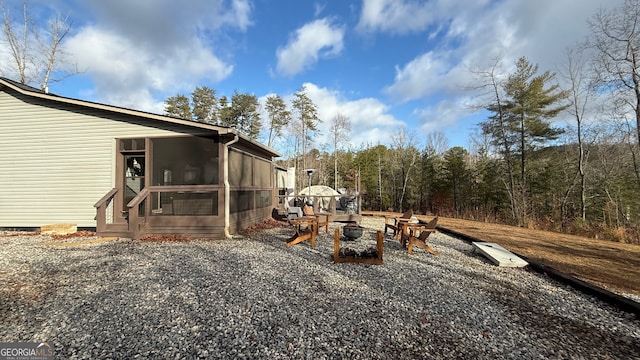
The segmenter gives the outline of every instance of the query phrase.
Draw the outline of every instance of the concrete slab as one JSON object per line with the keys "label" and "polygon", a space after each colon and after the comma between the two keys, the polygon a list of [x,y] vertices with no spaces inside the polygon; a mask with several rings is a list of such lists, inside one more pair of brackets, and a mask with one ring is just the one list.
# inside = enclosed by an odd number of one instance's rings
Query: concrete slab
{"label": "concrete slab", "polygon": [[102,242],[114,241],[120,239],[117,237],[100,237],[100,238],[81,241],[79,242],[64,242],[58,241],[46,242],[42,242],[38,245],[49,246],[53,246],[72,247],[76,247],[89,244],[104,243]]}
{"label": "concrete slab", "polygon": [[51,224],[49,225],[42,225],[40,228],[40,234],[46,234],[63,235],[72,234],[77,232],[77,224]]}
{"label": "concrete slab", "polygon": [[472,242],[473,247],[479,251],[496,265],[504,267],[525,267],[529,263],[499,245],[494,243],[480,242]]}

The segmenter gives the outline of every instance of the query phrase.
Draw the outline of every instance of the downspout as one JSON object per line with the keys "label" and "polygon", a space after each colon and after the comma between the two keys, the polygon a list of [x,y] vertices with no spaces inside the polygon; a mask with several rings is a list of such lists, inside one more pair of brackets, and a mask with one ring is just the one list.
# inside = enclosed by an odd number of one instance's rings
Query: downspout
{"label": "downspout", "polygon": [[234,134],[234,139],[224,144],[223,153],[223,171],[224,193],[224,234],[227,239],[232,239],[232,235],[231,235],[229,230],[230,226],[230,195],[229,172],[229,146],[239,141],[239,138],[237,134]]}

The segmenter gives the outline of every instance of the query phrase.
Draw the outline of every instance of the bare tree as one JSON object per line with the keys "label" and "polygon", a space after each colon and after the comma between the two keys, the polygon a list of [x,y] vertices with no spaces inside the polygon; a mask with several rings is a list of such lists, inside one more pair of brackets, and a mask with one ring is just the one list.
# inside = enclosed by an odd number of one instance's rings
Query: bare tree
{"label": "bare tree", "polygon": [[[576,138],[578,147],[576,175],[580,180],[580,193],[581,215],[582,220],[586,222],[586,214],[587,210],[586,201],[586,179],[585,164],[587,155],[585,151],[584,136],[584,124],[586,115],[590,105],[595,97],[594,89],[589,82],[587,75],[587,64],[584,55],[584,49],[567,49],[567,63],[564,70],[564,76],[565,80],[569,85],[569,106],[567,110],[574,119],[576,127]],[[571,187],[566,191],[563,203],[563,209],[569,194]]]}
{"label": "bare tree", "polygon": [[392,135],[392,147],[396,155],[395,165],[399,167],[398,169],[402,183],[401,193],[398,204],[401,210],[404,210],[404,200],[407,189],[407,187],[412,171],[416,166],[417,159],[419,158],[419,152],[415,145],[415,140],[407,130],[403,127],[398,130],[398,132]]}
{"label": "bare tree", "polygon": [[333,146],[334,158],[334,189],[338,190],[338,157],[339,153],[338,149],[340,143],[349,139],[351,124],[350,119],[346,116],[340,113],[333,117],[330,124],[330,128]]}
{"label": "bare tree", "polygon": [[602,9],[593,16],[589,22],[591,37],[587,40],[597,53],[594,63],[594,68],[597,72],[600,90],[608,93],[617,99],[611,102],[624,106],[634,119],[634,129],[635,144],[632,154],[634,158],[634,164],[637,184],[640,185],[640,172],[636,154],[640,148],[640,25],[640,0],[625,0],[623,5],[611,10]]}
{"label": "bare tree", "polygon": [[7,44],[13,64],[0,69],[0,73],[16,73],[20,83],[26,84],[37,83],[41,89],[45,90],[50,82],[59,82],[79,72],[76,65],[69,62],[61,48],[62,43],[71,30],[71,23],[68,16],[62,17],[58,14],[49,20],[46,28],[39,28],[30,16],[26,0],[23,0],[22,13],[22,19],[19,23],[12,18],[9,10],[4,1],[0,0],[3,16],[2,41]]}
{"label": "bare tree", "polygon": [[426,150],[431,153],[435,155],[441,155],[449,149],[449,145],[447,137],[441,131],[431,132],[431,133],[427,134],[426,145]]}
{"label": "bare tree", "polygon": [[[23,4],[23,11],[24,21],[22,25],[21,34],[15,32],[19,30],[16,30],[4,1],[0,2],[0,3],[2,7],[3,13],[3,33],[4,37],[3,41],[8,43],[12,58],[15,62],[16,69],[18,74],[20,83],[26,83],[27,81],[26,73],[27,63],[27,54],[28,50],[27,43],[27,36],[30,23],[27,14],[26,0]],[[6,70],[2,70],[3,74]]]}
{"label": "bare tree", "polygon": [[507,116],[505,95],[503,89],[505,82],[506,75],[501,72],[502,64],[502,58],[497,58],[487,70],[471,70],[478,84],[471,87],[470,90],[480,91],[482,97],[486,97],[486,102],[482,107],[488,107],[494,113],[486,123],[481,125],[483,134],[490,134],[491,143],[502,156],[505,163],[505,167],[508,177],[505,183],[510,202],[511,214],[516,221],[520,212],[520,208],[516,194],[516,178],[514,173],[513,156],[516,139],[510,136]]}

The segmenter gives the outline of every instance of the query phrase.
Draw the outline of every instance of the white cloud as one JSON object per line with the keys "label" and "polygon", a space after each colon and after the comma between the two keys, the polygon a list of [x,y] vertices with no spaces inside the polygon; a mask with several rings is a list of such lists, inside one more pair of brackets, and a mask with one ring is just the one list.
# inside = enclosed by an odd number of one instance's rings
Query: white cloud
{"label": "white cloud", "polygon": [[225,19],[224,24],[228,25],[237,26],[241,31],[246,31],[248,27],[252,25],[251,14],[252,8],[251,3],[247,0],[233,0],[232,10],[224,17]]}
{"label": "white cloud", "polygon": [[[322,120],[318,125],[319,131],[314,138],[313,147],[323,149],[330,145],[330,127],[332,119],[339,114],[348,118],[351,123],[349,142],[343,145],[344,148],[352,147],[357,148],[361,146],[382,144],[390,145],[390,135],[396,132],[399,127],[403,127],[404,123],[389,113],[390,107],[375,98],[366,98],[351,100],[346,100],[339,91],[331,90],[312,83],[304,83],[307,95],[318,108],[318,117]],[[263,135],[265,144],[268,131],[268,116],[264,108],[266,97],[272,94],[267,94],[259,99],[262,105]],[[272,145],[277,149],[288,155],[287,151],[292,150],[286,148],[291,139],[287,136],[283,136]],[[281,95],[290,108],[295,94]]]}
{"label": "white cloud", "polygon": [[369,32],[377,30],[399,34],[424,30],[434,19],[434,14],[432,2],[424,2],[400,0],[364,0],[359,22],[357,28],[361,31]]}
{"label": "white cloud", "polygon": [[222,58],[228,57],[222,47],[214,48],[216,34],[224,29],[244,31],[252,24],[251,16],[252,6],[248,0],[211,1],[205,0],[190,1],[188,6],[171,0],[143,1],[114,0],[109,2],[93,1],[88,3],[95,20],[86,24],[67,39],[64,50],[73,56],[81,70],[91,77],[96,88],[92,92],[96,98],[92,100],[154,112],[163,112],[163,104],[153,98],[165,98],[180,91],[191,91],[193,85],[206,81],[216,82],[228,78],[234,67]]}
{"label": "white cloud", "polygon": [[402,68],[396,67],[396,74],[394,83],[384,90],[402,101],[407,101],[427,96],[443,88],[447,83],[441,83],[437,80],[448,75],[450,64],[447,58],[441,53],[428,52],[414,59]]}
{"label": "white cloud", "polygon": [[323,12],[327,5],[327,3],[322,3],[315,2],[314,5],[314,16],[317,17]]}
{"label": "white cloud", "polygon": [[224,28],[246,31],[248,27],[252,25],[251,15],[252,7],[250,0],[190,0],[186,2],[178,2],[171,0],[138,1],[122,0],[97,1],[99,0],[87,1],[98,23],[115,31],[119,31],[131,38],[156,43],[173,43],[181,41],[183,36],[193,37],[198,30],[213,31]]}
{"label": "white cloud", "polygon": [[[436,28],[437,34],[424,32],[425,39],[434,45],[405,63],[396,65],[396,73],[393,83],[385,87],[384,91],[399,102],[420,101],[425,106],[414,113],[420,120],[422,130],[427,131],[436,128],[455,128],[462,121],[476,111],[466,105],[470,102],[479,103],[473,96],[480,96],[468,90],[475,83],[470,69],[487,69],[498,58],[502,58],[503,71],[510,72],[518,57],[525,56],[532,62],[539,64],[541,71],[558,71],[565,58],[564,53],[566,48],[583,39],[588,32],[586,22],[604,3],[600,0],[583,1],[579,7],[567,1],[544,0],[535,3],[508,1],[469,4],[462,6],[447,6],[442,2],[433,2],[433,18],[438,20],[430,24],[427,16],[422,16],[424,23]],[[406,1],[397,3],[395,11],[390,3],[371,0],[364,4],[379,4],[377,14],[370,19],[380,19],[380,23],[371,20],[369,29],[395,33],[410,31],[408,27],[403,27],[393,20],[403,14],[416,3]],[[387,24],[382,21],[386,16],[391,19]],[[363,14],[361,24],[367,23]]]}
{"label": "white cloud", "polygon": [[277,49],[277,70],[279,74],[287,76],[292,76],[301,72],[306,68],[317,62],[319,58],[323,58],[338,55],[343,50],[343,41],[345,30],[341,26],[332,24],[328,18],[322,18],[306,24],[297,30],[290,38],[286,46]]}
{"label": "white cloud", "polygon": [[421,132],[427,133],[439,131],[443,131],[443,129],[454,129],[459,126],[457,121],[470,115],[476,111],[476,107],[468,106],[476,100],[469,97],[462,97],[460,98],[443,100],[432,106],[425,107],[417,110],[415,114],[419,120],[419,128]]}
{"label": "white cloud", "polygon": [[388,112],[390,108],[379,100],[374,98],[365,98],[353,100],[347,100],[337,91],[318,86],[312,83],[305,83],[307,94],[318,108],[318,116],[323,121],[319,125],[320,135],[314,140],[316,147],[329,142],[330,125],[332,118],[339,114],[346,116],[351,121],[351,134],[349,143],[355,147],[368,144],[389,144],[390,134],[394,133],[403,123]]}
{"label": "white cloud", "polygon": [[529,60],[540,65],[540,69],[556,71],[563,60],[565,48],[584,38],[587,26],[586,21],[602,4],[601,0],[584,1],[579,8],[569,2],[560,2],[552,0],[543,0],[535,3],[516,1],[504,1],[496,3],[479,3],[461,7],[433,6],[434,17],[438,19],[439,28],[446,27],[438,35],[437,46],[417,56],[405,64],[396,66],[396,75],[393,83],[386,88],[387,92],[402,101],[408,101],[440,92],[461,92],[469,75],[468,68],[484,67],[490,64],[497,58],[502,57],[505,64],[512,65],[520,56],[527,56]]}
{"label": "white cloud", "polygon": [[155,112],[162,112],[161,104],[152,100],[151,91],[168,92],[175,92],[177,88],[184,88],[204,77],[214,81],[218,81],[228,76],[232,70],[232,66],[224,63],[214,55],[197,39],[192,39],[167,53],[157,53],[150,49],[138,46],[129,39],[108,31],[94,27],[85,27],[75,36],[69,39],[66,45],[66,50],[74,54],[80,68],[91,74],[95,83],[97,97],[112,104]]}
{"label": "white cloud", "polygon": [[[396,66],[396,74],[393,83],[385,88],[385,92],[401,102],[424,98],[435,94],[451,96],[463,96],[470,84],[470,68],[484,67],[500,56],[506,61],[511,61],[509,54],[520,52],[527,42],[515,37],[516,29],[508,17],[503,13],[503,9],[489,7],[481,10],[470,5],[469,9],[441,9],[444,13],[438,14],[441,19],[453,19],[445,22],[438,36],[438,46],[417,56],[406,64]],[[456,15],[448,12],[456,10]]]}

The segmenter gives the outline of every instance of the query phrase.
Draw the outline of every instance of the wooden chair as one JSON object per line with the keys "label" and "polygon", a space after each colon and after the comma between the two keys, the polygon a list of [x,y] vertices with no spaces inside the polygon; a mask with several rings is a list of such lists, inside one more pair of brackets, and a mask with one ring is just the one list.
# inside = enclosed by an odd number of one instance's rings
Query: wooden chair
{"label": "wooden chair", "polygon": [[325,227],[325,231],[328,235],[328,230],[329,220],[330,214],[315,214],[314,209],[307,205],[306,204],[303,208],[303,212],[304,216],[315,217],[316,217],[317,221],[316,234],[317,234],[318,229],[323,226]]}
{"label": "wooden chair", "polygon": [[401,221],[400,224],[399,236],[399,240],[403,247],[406,248],[410,236],[417,237],[417,233],[423,231],[434,232],[437,225],[438,218],[436,217],[428,222],[419,219],[417,223],[413,223],[406,221]]}
{"label": "wooden chair", "polygon": [[[413,246],[418,246],[426,250],[435,255],[439,255],[439,252],[428,245],[426,242],[427,239],[430,234],[436,231],[437,222],[438,218],[436,217],[428,222],[420,222],[417,224],[408,226],[408,253],[412,255]],[[415,236],[417,232],[419,232],[419,236]]]}
{"label": "wooden chair", "polygon": [[313,217],[301,217],[289,220],[289,223],[293,226],[294,233],[291,238],[286,241],[286,246],[289,247],[307,240],[309,240],[313,249],[315,246],[316,235],[318,230],[317,222],[317,218]]}
{"label": "wooden chair", "polygon": [[[402,223],[406,223],[410,220],[413,215],[413,210],[408,210],[400,216],[385,216],[385,225],[384,234],[386,235],[388,229],[392,229],[395,239],[402,229]],[[393,220],[393,222],[389,221]]]}

